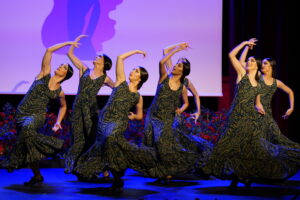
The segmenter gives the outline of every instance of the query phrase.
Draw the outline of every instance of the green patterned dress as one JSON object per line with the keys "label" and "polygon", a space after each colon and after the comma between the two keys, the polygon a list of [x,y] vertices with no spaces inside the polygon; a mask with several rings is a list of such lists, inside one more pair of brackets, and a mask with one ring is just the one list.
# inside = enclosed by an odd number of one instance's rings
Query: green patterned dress
{"label": "green patterned dress", "polygon": [[58,98],[61,91],[61,88],[53,91],[49,89],[48,85],[50,78],[50,74],[38,80],[34,81],[29,90],[23,99],[20,103],[17,108],[16,117],[17,129],[18,135],[17,142],[8,159],[2,163],[3,167],[11,171],[12,170],[24,167],[29,163],[37,162],[43,158],[54,155],[61,149],[63,144],[63,140],[58,139],[54,137],[45,135],[38,133],[38,129],[44,125],[45,121],[45,117],[47,106],[50,100]]}
{"label": "green patterned dress", "polygon": [[[208,162],[202,168],[205,173],[210,174],[222,179],[234,179],[240,182],[266,182],[274,180],[280,180],[288,177],[289,166],[285,164],[295,162],[297,157],[299,165],[299,151],[289,150],[288,148],[284,148],[280,152],[280,146],[270,143],[270,136],[274,134],[267,131],[267,121],[256,110],[254,106],[254,102],[257,95],[262,92],[260,83],[256,88],[252,86],[247,75],[244,75],[240,82],[236,86],[235,96],[229,112],[229,118],[226,131],[214,148],[211,156]],[[286,157],[287,152],[291,152],[291,158]]]}
{"label": "green patterned dress", "polygon": [[96,129],[98,118],[98,106],[96,97],[98,92],[104,83],[107,74],[105,74],[95,79],[91,79],[90,74],[90,69],[86,69],[83,74],[80,78],[78,91],[77,95],[73,104],[71,121],[72,125],[71,124],[72,131],[73,143],[68,152],[65,159],[65,173],[71,173],[78,159],[82,154],[84,152],[88,150],[95,141],[96,137]]}
{"label": "green patterned dress", "polygon": [[[212,150],[212,144],[208,141],[198,136],[191,134],[189,130],[187,128],[185,124],[183,124],[183,120],[181,114],[180,116],[176,116],[174,122],[173,121],[173,126],[175,137],[177,137],[181,145],[185,148],[189,150],[197,153],[199,157],[198,164],[197,162],[198,167],[202,165],[200,164],[206,162],[210,155]],[[183,85],[187,87],[188,89],[189,82],[188,78],[185,78],[184,81]],[[180,98],[179,100],[178,107],[180,107],[181,103]]]}
{"label": "green patterned dress", "polygon": [[251,84],[247,74],[245,74],[236,86],[235,92],[235,96],[228,114],[227,129],[215,146],[208,161],[203,168],[204,172],[222,179],[237,179],[241,182],[245,182],[250,178],[258,175],[263,167],[263,163],[265,160],[264,155],[260,155],[261,146],[260,145],[260,120],[259,115],[254,106],[254,102],[259,90],[259,85],[254,88]]}
{"label": "green patterned dress", "polygon": [[148,110],[145,122],[145,137],[144,142],[147,146],[151,146],[155,147],[157,155],[157,163],[155,167],[147,171],[143,171],[144,174],[153,177],[160,178],[164,178],[169,175],[183,174],[188,172],[194,168],[196,163],[199,159],[199,155],[197,153],[186,148],[182,145],[176,136],[176,130],[172,127],[175,117],[175,112],[178,107],[178,100],[182,92],[183,87],[182,83],[176,91],[172,90],[169,86],[169,82],[170,78],[168,77],[160,83],[157,88],[156,94],[153,100],[151,105]]}
{"label": "green patterned dress", "polygon": [[266,135],[265,140],[263,140],[264,147],[271,153],[271,157],[269,162],[265,162],[264,167],[271,169],[269,173],[269,178],[272,179],[283,180],[288,178],[292,176],[299,171],[300,167],[300,145],[290,140],[285,136],[281,132],[279,128],[272,115],[271,102],[272,98],[274,94],[277,89],[277,82],[275,78],[272,85],[267,85],[261,77],[260,83],[261,87],[260,93],[261,95],[261,102],[265,110],[266,114],[263,116],[261,116],[261,122],[264,132]]}
{"label": "green patterned dress", "polygon": [[137,93],[130,92],[126,80],[119,85],[120,86],[114,88],[107,103],[100,113],[99,118],[97,132],[97,141],[88,151],[81,156],[75,168],[75,174],[84,178],[90,178],[94,175],[102,172],[107,169],[112,169],[116,171],[121,171],[127,168],[132,168],[139,171],[153,167],[155,163],[154,160],[155,158],[154,151],[149,148],[141,146],[131,143],[124,138],[124,133],[127,127],[128,121],[129,110],[138,103],[140,95]]}

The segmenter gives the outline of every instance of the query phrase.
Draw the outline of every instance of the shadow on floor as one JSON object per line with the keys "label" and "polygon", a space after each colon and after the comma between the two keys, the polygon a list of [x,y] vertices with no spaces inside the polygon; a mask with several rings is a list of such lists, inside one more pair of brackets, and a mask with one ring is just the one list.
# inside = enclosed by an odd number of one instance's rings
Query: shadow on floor
{"label": "shadow on floor", "polygon": [[120,198],[121,197],[125,199],[130,198],[130,199],[135,198],[137,199],[141,197],[142,196],[154,194],[160,193],[159,192],[151,190],[140,189],[136,189],[126,188],[124,189],[123,193],[119,194],[114,193],[108,190],[108,188],[104,187],[99,187],[97,188],[79,188],[79,192],[77,193],[84,194],[89,194],[103,196],[116,197]]}
{"label": "shadow on floor", "polygon": [[41,186],[30,187],[19,184],[14,184],[3,188],[15,191],[30,194],[53,194],[63,192],[63,188],[57,187],[51,186],[53,185],[44,184]]}
{"label": "shadow on floor", "polygon": [[199,183],[198,182],[194,182],[178,181],[172,181],[172,182],[165,184],[167,183],[162,183],[150,182],[146,182],[146,185],[156,186],[167,187],[181,187],[192,186],[199,185]]}
{"label": "shadow on floor", "polygon": [[283,196],[292,195],[299,196],[300,194],[300,190],[294,188],[286,187],[257,187],[255,186],[248,189],[247,189],[243,187],[238,187],[236,191],[234,191],[228,190],[228,187],[215,187],[199,188],[194,190],[196,190],[201,194],[215,194],[243,196],[247,196],[266,197],[279,197]]}

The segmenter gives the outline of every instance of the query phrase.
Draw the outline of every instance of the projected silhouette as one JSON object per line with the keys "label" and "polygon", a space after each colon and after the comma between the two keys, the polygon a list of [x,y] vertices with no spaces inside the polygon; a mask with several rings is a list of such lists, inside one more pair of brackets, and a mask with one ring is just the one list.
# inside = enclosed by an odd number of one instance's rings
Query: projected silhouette
{"label": "projected silhouette", "polygon": [[[118,4],[122,3],[123,0],[54,0],[54,6],[51,12],[46,19],[42,28],[42,41],[45,47],[47,47],[62,41],[75,40],[73,39],[82,34],[90,36],[87,39],[83,40],[81,48],[77,49],[79,59],[88,60],[93,59],[97,51],[102,51],[102,43],[107,40],[112,38],[115,33],[114,27],[115,21],[108,17],[110,11],[115,9]],[[56,53],[65,54],[67,51],[64,49]]]}

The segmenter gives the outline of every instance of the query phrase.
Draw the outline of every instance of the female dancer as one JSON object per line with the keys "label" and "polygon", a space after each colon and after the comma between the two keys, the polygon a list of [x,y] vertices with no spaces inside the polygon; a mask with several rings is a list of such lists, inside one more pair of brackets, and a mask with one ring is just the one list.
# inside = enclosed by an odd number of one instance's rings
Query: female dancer
{"label": "female dancer", "polygon": [[[98,108],[97,101],[96,97],[99,90],[102,86],[104,84],[112,88],[113,84],[111,78],[106,75],[106,71],[111,69],[112,64],[111,60],[108,56],[104,55],[97,56],[93,62],[94,68],[91,70],[82,63],[74,54],[74,46],[72,45],[69,50],[68,56],[72,62],[79,71],[79,76],[80,78],[78,91],[77,95],[73,104],[72,123],[72,127],[73,144],[67,153],[65,163],[66,167],[65,169],[65,173],[71,173],[73,170],[79,157],[81,156],[83,152],[87,151],[91,145],[95,142],[96,136],[96,129],[98,118]],[[76,38],[75,42],[77,42],[82,38],[87,36],[82,35]]]}
{"label": "female dancer", "polygon": [[[176,114],[179,114],[185,110],[188,106],[187,90],[183,83],[185,78],[190,72],[190,64],[188,60],[184,58],[179,59],[176,65],[173,67],[171,72],[168,72],[165,66],[174,54],[180,51],[187,49],[188,47],[187,43],[183,43],[173,48],[160,60],[159,65],[160,77],[156,93],[151,105],[147,112],[145,123],[145,138],[144,143],[148,146],[154,146],[157,151],[157,156],[158,162],[157,166],[149,171],[144,171],[144,174],[159,178],[156,182],[164,181],[169,182],[173,175],[180,173],[185,173],[189,171],[194,167],[199,156],[196,153],[184,148],[177,139],[172,128],[172,125]],[[182,94],[184,104],[178,109],[178,100]]]}
{"label": "female dancer", "polygon": [[71,66],[67,64],[62,64],[55,70],[55,74],[51,77],[50,73],[51,71],[51,61],[53,52],[54,52],[65,46],[70,45],[78,46],[78,42],[66,42],[64,43],[58,44],[48,48],[45,53],[43,58],[41,70],[27,93],[17,108],[16,116],[18,135],[17,142],[9,158],[3,163],[3,167],[7,168],[10,171],[23,167],[28,163],[34,175],[30,181],[24,183],[25,186],[41,185],[43,183],[44,179],[39,170],[39,161],[43,158],[47,157],[56,153],[62,148],[63,142],[62,140],[49,136],[38,133],[38,129],[42,127],[45,121],[45,116],[47,105],[51,99],[60,98],[60,107],[57,120],[52,130],[55,131],[62,128],[60,124],[66,112],[67,107],[64,93],[61,88],[61,83],[71,77],[73,73],[73,70]]}
{"label": "female dancer", "polygon": [[[264,147],[260,154],[264,151],[265,156],[264,167],[266,170],[263,176],[249,178],[250,182],[257,181],[283,181],[292,176],[300,169],[300,145],[290,140],[282,134],[277,124],[272,116],[271,101],[273,95],[278,87],[284,91],[289,95],[290,107],[282,118],[286,118],[293,112],[294,104],[294,95],[292,90],[279,80],[275,79],[276,69],[276,61],[270,58],[265,58],[262,63],[261,71],[262,75],[259,80],[260,88],[259,94],[256,99],[256,107],[259,113],[261,114],[260,119],[261,124],[260,128],[262,132],[260,136],[261,143]],[[249,49],[252,49],[252,45],[245,47],[243,52],[240,57],[240,61],[244,66],[246,56]],[[257,39],[254,38],[249,41],[254,41]]]}
{"label": "female dancer", "polygon": [[[197,121],[201,113],[201,109],[200,100],[198,93],[192,82],[187,78],[184,79],[184,84],[185,86],[193,95],[195,103],[197,109],[195,113],[192,114],[192,116],[195,120],[195,122]],[[170,53],[171,51],[180,46],[187,46],[188,48],[188,43],[177,43],[179,44],[172,45],[167,47],[163,49],[163,56]],[[165,67],[166,69],[168,74],[170,74],[172,69],[173,64],[171,59],[170,59],[165,63]],[[181,115],[179,114],[182,114],[178,112],[177,114]],[[177,111],[179,111],[178,109]]]}
{"label": "female dancer", "polygon": [[[96,173],[100,173],[108,169],[114,175],[114,183],[110,189],[115,192],[121,192],[123,188],[124,183],[121,179],[125,172],[126,168],[130,167],[137,170],[141,167],[150,167],[154,165],[152,152],[148,151],[128,142],[124,136],[124,133],[127,127],[128,119],[133,120],[141,120],[143,116],[143,97],[137,92],[148,78],[148,72],[142,67],[137,67],[132,70],[129,77],[129,85],[126,81],[124,70],[124,60],[135,54],[141,54],[146,55],[145,52],[138,50],[134,50],[118,56],[116,66],[116,82],[111,95],[108,101],[100,114],[98,124],[98,136],[96,143],[80,158],[76,167],[75,168],[75,172],[81,176],[89,178]],[[136,109],[135,113],[129,111],[134,105]]]}
{"label": "female dancer", "polygon": [[281,132],[277,124],[272,115],[271,102],[274,92],[279,88],[286,92],[289,96],[290,107],[283,116],[285,119],[289,117],[293,111],[294,105],[294,95],[292,90],[281,81],[275,78],[276,61],[270,58],[266,58],[263,60],[261,72],[262,74],[260,81],[261,88],[260,91],[260,95],[257,96],[256,106],[258,110],[262,115],[261,117],[262,127],[266,135],[265,139],[267,144],[269,144],[265,146],[271,151],[271,149],[276,149],[276,154],[272,156],[273,163],[272,161],[266,162],[266,165],[272,166],[272,173],[269,178],[274,180],[279,180],[283,181],[292,176],[299,171],[300,167],[300,145],[290,140],[285,136]]}
{"label": "female dancer", "polygon": [[[174,129],[173,133],[183,147],[191,151],[196,152],[200,155],[201,155],[201,161],[203,162],[208,158],[210,154],[212,149],[212,145],[207,141],[203,139],[200,137],[195,136],[188,133],[184,130],[184,125],[182,128],[180,121],[180,116],[181,112],[177,112],[176,115],[172,128]],[[191,115],[194,120],[195,124],[196,123],[201,113],[200,99],[197,91],[193,84],[189,79],[185,77],[183,85],[193,94],[194,99],[196,107],[196,112],[192,113]],[[164,56],[169,53],[176,48],[180,46],[184,47],[188,47],[188,43],[184,42],[169,46],[163,49],[163,54]],[[169,74],[170,74],[172,69],[173,64],[172,63],[172,59],[170,58],[165,64],[166,69],[168,73]],[[204,174],[200,174],[199,175],[200,171],[196,170],[197,175],[207,178]],[[178,104],[180,107],[181,101],[180,103],[180,99],[177,100],[179,100]]]}
{"label": "female dancer", "polygon": [[260,175],[262,176],[264,171],[263,168],[265,159],[260,144],[260,122],[258,113],[255,109],[254,102],[259,90],[258,79],[259,81],[258,71],[262,62],[254,57],[249,57],[245,67],[245,69],[236,57],[239,51],[246,45],[254,46],[256,41],[250,40],[242,42],[229,53],[229,58],[237,74],[237,83],[235,92],[235,96],[228,114],[229,114],[229,118],[227,128],[214,148],[208,162],[203,166],[202,170],[206,173],[222,179],[231,179],[232,182],[229,188],[232,189],[236,188],[238,182],[248,183],[250,178]]}

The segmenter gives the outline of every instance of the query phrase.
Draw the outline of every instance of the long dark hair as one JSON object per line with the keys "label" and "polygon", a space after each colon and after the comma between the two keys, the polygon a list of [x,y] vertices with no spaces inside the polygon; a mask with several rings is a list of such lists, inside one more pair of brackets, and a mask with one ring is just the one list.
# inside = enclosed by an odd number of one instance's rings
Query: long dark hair
{"label": "long dark hair", "polygon": [[180,79],[180,81],[183,85],[185,77],[189,75],[190,73],[190,63],[186,58],[182,58],[183,68],[182,75]]}
{"label": "long dark hair", "polygon": [[149,76],[147,70],[143,67],[139,66],[140,72],[140,79],[141,79],[137,87],[138,91],[142,86],[144,82],[145,83],[148,79]]}
{"label": "long dark hair", "polygon": [[103,54],[104,62],[104,67],[103,71],[106,75],[106,71],[110,70],[112,66],[112,60],[105,54]]}
{"label": "long dark hair", "polygon": [[253,57],[256,61],[257,65],[257,69],[258,68],[256,73],[255,76],[256,81],[259,81],[260,77],[259,73],[261,69],[262,65],[262,63],[261,59],[255,56],[250,56]]}
{"label": "long dark hair", "polygon": [[73,73],[73,69],[70,64],[68,64],[68,68],[67,73],[65,77],[60,83],[64,82],[66,80],[70,79],[72,77]]}
{"label": "long dark hair", "polygon": [[276,78],[276,65],[277,65],[275,60],[271,58],[265,58],[265,60],[267,60],[270,64],[272,68],[272,77],[275,78]]}

